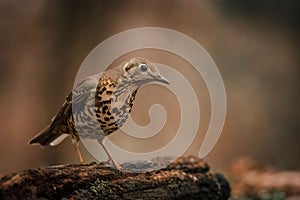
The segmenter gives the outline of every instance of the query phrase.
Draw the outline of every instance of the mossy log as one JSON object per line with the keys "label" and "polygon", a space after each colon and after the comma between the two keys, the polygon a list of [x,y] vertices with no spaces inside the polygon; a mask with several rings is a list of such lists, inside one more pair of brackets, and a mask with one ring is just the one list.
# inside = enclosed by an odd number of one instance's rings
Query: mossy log
{"label": "mossy log", "polygon": [[[230,186],[226,179],[220,174],[210,172],[209,166],[198,158],[192,157],[182,157],[166,167],[161,169],[149,172],[133,173],[119,171],[103,164],[89,163],[91,164],[74,164],[59,166],[53,166],[27,170],[2,177],[0,180],[0,199],[192,199],[215,200],[219,199],[224,200],[229,198],[230,194]],[[137,163],[127,163],[122,165],[123,168],[134,167],[142,167],[149,166],[149,162],[141,162]],[[162,159],[157,159],[152,165],[160,161]]]}

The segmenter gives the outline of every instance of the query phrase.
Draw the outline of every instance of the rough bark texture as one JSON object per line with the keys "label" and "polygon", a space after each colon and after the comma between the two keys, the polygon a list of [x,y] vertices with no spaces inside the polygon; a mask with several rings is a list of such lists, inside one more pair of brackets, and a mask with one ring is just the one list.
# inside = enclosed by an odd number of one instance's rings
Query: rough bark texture
{"label": "rough bark texture", "polygon": [[[215,174],[210,172],[208,165],[197,158],[193,157],[186,157],[179,159],[173,163],[162,169],[149,172],[135,173],[124,172],[113,169],[102,164],[90,163],[91,164],[55,166],[31,169],[5,176],[0,179],[0,199],[201,199],[224,200],[229,198],[230,194],[230,188],[229,184],[221,174]],[[150,168],[162,161],[162,159],[158,159],[149,165],[149,162],[129,163],[121,165],[125,169],[130,167],[139,168]]]}

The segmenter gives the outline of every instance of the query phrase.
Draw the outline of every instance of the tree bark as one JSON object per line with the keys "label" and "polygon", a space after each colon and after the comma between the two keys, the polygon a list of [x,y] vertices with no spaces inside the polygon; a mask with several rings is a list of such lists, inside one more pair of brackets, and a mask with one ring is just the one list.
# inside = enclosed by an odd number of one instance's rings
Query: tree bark
{"label": "tree bark", "polygon": [[[230,195],[230,186],[226,179],[220,174],[210,172],[209,166],[198,158],[191,157],[182,157],[166,167],[161,169],[148,172],[134,173],[119,171],[103,164],[89,163],[91,164],[75,164],[45,167],[36,169],[31,169],[5,176],[0,179],[0,199],[203,199],[207,200],[228,199]],[[142,169],[160,164],[165,158],[155,159],[149,166],[149,162],[127,163],[121,165],[125,169],[133,167]]]}

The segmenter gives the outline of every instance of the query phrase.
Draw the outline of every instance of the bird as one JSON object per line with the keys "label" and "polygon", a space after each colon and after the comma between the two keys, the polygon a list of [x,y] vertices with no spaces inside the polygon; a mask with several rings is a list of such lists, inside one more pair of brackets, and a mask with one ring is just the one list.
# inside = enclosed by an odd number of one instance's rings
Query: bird
{"label": "bird", "polygon": [[132,109],[135,99],[136,94],[142,85],[154,82],[160,82],[166,84],[170,83],[165,77],[161,75],[155,64],[144,58],[136,57],[127,60],[116,66],[108,70],[85,77],[76,85],[66,98],[64,103],[61,107],[56,115],[52,119],[50,124],[38,134],[29,141],[30,146],[36,144],[42,146],[55,146],[59,144],[66,138],[71,135],[73,145],[75,149],[80,162],[83,163],[83,158],[78,146],[81,139],[90,139],[97,140],[104,150],[108,157],[107,163],[113,164],[114,168],[121,169],[121,167],[115,160],[103,143],[103,139],[107,136],[117,131],[126,121]]}

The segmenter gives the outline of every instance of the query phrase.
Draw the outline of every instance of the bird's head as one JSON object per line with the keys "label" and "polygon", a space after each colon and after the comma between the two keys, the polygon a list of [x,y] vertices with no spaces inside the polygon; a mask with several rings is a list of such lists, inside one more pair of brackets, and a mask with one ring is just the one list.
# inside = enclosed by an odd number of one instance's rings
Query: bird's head
{"label": "bird's head", "polygon": [[143,58],[131,58],[131,59],[125,62],[121,65],[121,67],[123,71],[123,78],[131,84],[135,85],[136,86],[140,86],[147,83],[154,82],[160,82],[164,83],[169,84],[169,82],[166,78],[161,75],[155,65],[148,60]]}

